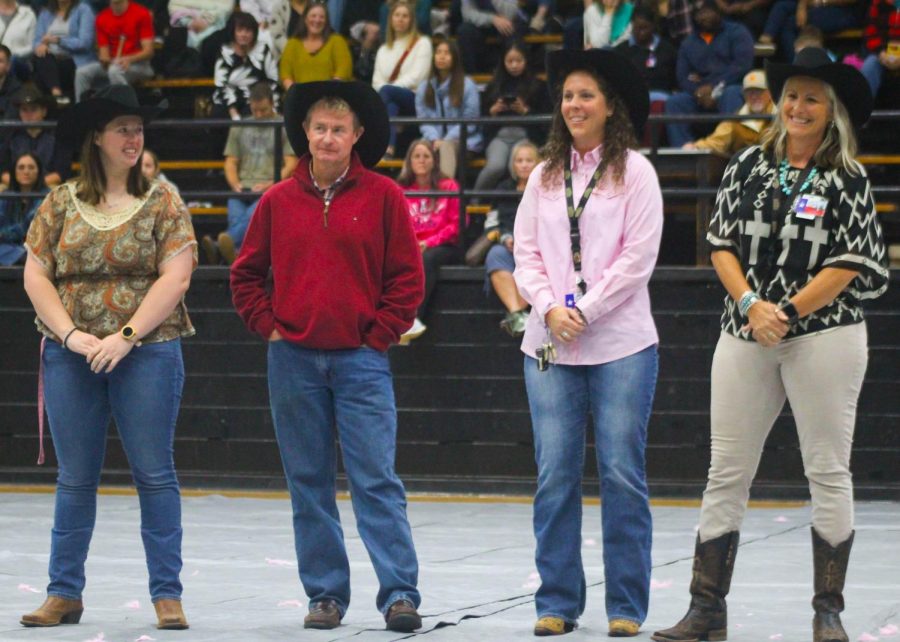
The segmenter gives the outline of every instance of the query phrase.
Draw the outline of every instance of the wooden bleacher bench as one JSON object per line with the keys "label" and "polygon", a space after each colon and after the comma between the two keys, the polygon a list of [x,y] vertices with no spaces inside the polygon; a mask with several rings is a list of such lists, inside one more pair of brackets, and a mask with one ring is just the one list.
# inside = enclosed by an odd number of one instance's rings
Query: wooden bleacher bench
{"label": "wooden bleacher bench", "polygon": [[221,206],[214,206],[208,207],[205,206],[201,207],[191,207],[189,210],[192,216],[225,215],[227,214],[227,207]]}
{"label": "wooden bleacher bench", "polygon": [[141,82],[141,87],[152,89],[181,88],[201,88],[214,87],[215,83],[213,77],[203,77],[199,78],[155,78]]}
{"label": "wooden bleacher bench", "polygon": [[[527,34],[521,39],[527,44],[554,44],[563,45],[563,33],[553,34]],[[495,36],[489,36],[485,42],[491,45],[496,45],[500,44],[500,39]]]}

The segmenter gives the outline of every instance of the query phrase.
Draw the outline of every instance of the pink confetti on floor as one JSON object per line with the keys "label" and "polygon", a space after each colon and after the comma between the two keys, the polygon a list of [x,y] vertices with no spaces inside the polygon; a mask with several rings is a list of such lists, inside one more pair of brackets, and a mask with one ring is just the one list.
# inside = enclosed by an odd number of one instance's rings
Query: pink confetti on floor
{"label": "pink confetti on floor", "polygon": [[138,638],[136,638],[134,642],[154,642],[155,640],[156,639],[147,635],[143,635]]}
{"label": "pink confetti on floor", "polygon": [[533,572],[529,574],[528,580],[521,587],[525,589],[534,590],[540,587],[540,578],[539,573]]}
{"label": "pink confetti on floor", "polygon": [[268,565],[278,567],[291,567],[295,565],[294,563],[288,560],[271,558],[266,557],[265,560]]}
{"label": "pink confetti on floor", "polygon": [[285,600],[278,602],[277,607],[291,607],[302,608],[305,604],[298,600]]}
{"label": "pink confetti on floor", "polygon": [[778,523],[785,523],[789,521],[787,517],[783,516],[779,516],[772,520]]}
{"label": "pink confetti on floor", "polygon": [[196,577],[201,572],[198,570],[194,570],[191,574],[192,577]]}
{"label": "pink confetti on floor", "polygon": [[897,625],[889,624],[880,628],[879,632],[881,635],[889,637],[897,635],[900,633],[900,629]]}
{"label": "pink confetti on floor", "polygon": [[141,608],[141,603],[137,600],[132,600],[123,604],[121,608],[132,609],[137,610]]}
{"label": "pink confetti on floor", "polygon": [[858,642],[877,642],[881,639],[868,633],[863,633],[858,637]]}
{"label": "pink confetti on floor", "polygon": [[102,631],[95,637],[90,639],[84,640],[84,642],[107,642],[105,635]]}
{"label": "pink confetti on floor", "polygon": [[20,583],[17,588],[21,591],[26,592],[37,593],[41,593],[41,591],[27,584]]}
{"label": "pink confetti on floor", "polygon": [[770,641],[771,640],[781,640],[784,636],[780,633],[776,633],[769,636]]}
{"label": "pink confetti on floor", "polygon": [[659,589],[665,589],[670,588],[673,584],[673,580],[661,580],[651,579],[650,586],[650,590]]}

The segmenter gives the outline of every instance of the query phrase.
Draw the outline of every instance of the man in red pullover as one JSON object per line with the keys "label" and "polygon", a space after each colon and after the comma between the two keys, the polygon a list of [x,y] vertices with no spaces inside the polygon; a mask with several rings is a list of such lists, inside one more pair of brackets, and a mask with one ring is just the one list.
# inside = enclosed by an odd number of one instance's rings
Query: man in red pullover
{"label": "man in red pullover", "polygon": [[386,351],[412,323],[424,289],[422,266],[404,194],[393,181],[368,169],[381,158],[388,144],[389,122],[386,109],[372,86],[357,82],[324,81],[293,85],[285,100],[285,128],[293,149],[302,155],[292,176],[267,190],[260,200],[230,274],[234,305],[248,328],[268,341],[268,380],[273,421],[293,506],[293,520],[300,577],[311,604],[304,628],[329,629],[337,627],[350,603],[349,567],[335,499],[335,435],[339,438],[359,532],[369,554],[381,586],[375,601],[390,630],[408,632],[421,627],[417,585],[418,565],[406,512],[405,490],[394,470],[397,422],[391,372]]}

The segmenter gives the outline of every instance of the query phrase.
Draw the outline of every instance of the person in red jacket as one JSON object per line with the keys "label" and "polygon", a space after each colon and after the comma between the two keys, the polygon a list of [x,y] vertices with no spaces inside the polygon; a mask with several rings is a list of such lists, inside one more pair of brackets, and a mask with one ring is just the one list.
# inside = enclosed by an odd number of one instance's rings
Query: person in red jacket
{"label": "person in red jacket", "polygon": [[293,505],[293,521],[300,578],[311,604],[304,628],[331,629],[339,626],[350,600],[349,566],[335,498],[335,436],[339,438],[359,533],[369,553],[381,587],[375,600],[389,630],[407,632],[420,628],[417,560],[407,516],[405,490],[394,469],[397,424],[391,372],[386,351],[412,323],[423,294],[422,264],[404,193],[393,181],[368,169],[380,160],[388,144],[389,120],[384,104],[371,86],[358,82],[323,81],[297,84],[289,89],[285,103],[285,128],[292,148],[302,155],[292,176],[268,189],[261,198],[230,274],[233,303],[248,328],[268,341],[268,382],[273,421]]}

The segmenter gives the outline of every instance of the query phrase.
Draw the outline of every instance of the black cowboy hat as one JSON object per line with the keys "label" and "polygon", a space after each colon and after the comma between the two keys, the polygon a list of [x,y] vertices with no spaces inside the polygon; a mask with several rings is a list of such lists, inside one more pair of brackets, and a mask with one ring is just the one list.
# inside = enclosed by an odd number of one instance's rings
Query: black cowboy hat
{"label": "black cowboy hat", "polygon": [[146,124],[167,107],[168,103],[165,99],[155,105],[143,105],[139,103],[135,90],[129,85],[116,84],[99,89],[92,97],[79,102],[62,114],[58,123],[56,136],[58,141],[72,146],[75,150],[79,149],[88,133],[120,116],[132,115],[139,116]]}
{"label": "black cowboy hat", "polygon": [[389,118],[387,110],[381,98],[371,85],[356,81],[341,81],[332,80],[293,84],[285,97],[284,117],[286,133],[292,147],[298,155],[302,155],[308,151],[309,142],[303,127],[303,123],[311,106],[324,97],[337,97],[346,100],[364,128],[364,132],[354,146],[364,166],[372,167],[382,158],[389,143]]}
{"label": "black cowboy hat", "polygon": [[56,103],[32,84],[27,84],[22,87],[12,96],[11,101],[16,108],[26,104],[32,104],[41,106],[49,110]]}
{"label": "black cowboy hat", "polygon": [[860,128],[868,119],[872,112],[874,101],[869,85],[860,71],[843,63],[833,62],[825,50],[817,47],[807,47],[797,53],[792,64],[765,63],[766,75],[773,100],[777,103],[780,99],[785,82],[789,77],[800,76],[812,77],[829,84],[848,112],[855,127]]}
{"label": "black cowboy hat", "polygon": [[650,104],[648,87],[636,65],[622,55],[610,50],[595,49],[585,50],[572,50],[564,49],[548,53],[546,61],[549,88],[554,102],[559,102],[562,84],[567,76],[573,71],[586,70],[593,72],[603,78],[623,101],[627,107],[635,132],[639,133],[643,127],[649,114]]}

